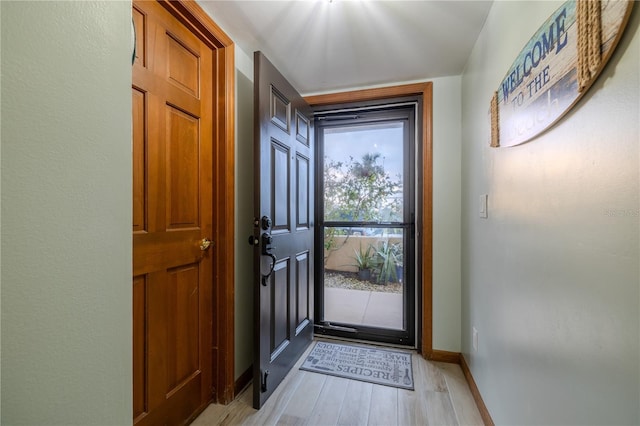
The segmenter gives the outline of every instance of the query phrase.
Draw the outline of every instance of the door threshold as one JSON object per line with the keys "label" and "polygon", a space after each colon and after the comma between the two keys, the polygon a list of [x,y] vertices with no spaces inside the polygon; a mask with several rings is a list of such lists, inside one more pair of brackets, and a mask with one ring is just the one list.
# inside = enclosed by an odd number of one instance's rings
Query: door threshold
{"label": "door threshold", "polygon": [[317,328],[323,330],[329,330],[345,332],[352,333],[357,333],[357,329],[356,328],[341,326],[334,325],[329,322],[325,322],[324,324],[315,324],[315,328]]}
{"label": "door threshold", "polygon": [[396,344],[392,343],[381,342],[359,339],[327,335],[322,335],[314,334],[313,339],[315,341],[340,341],[344,342],[360,344],[383,347],[400,349],[409,350],[417,350],[416,346]]}

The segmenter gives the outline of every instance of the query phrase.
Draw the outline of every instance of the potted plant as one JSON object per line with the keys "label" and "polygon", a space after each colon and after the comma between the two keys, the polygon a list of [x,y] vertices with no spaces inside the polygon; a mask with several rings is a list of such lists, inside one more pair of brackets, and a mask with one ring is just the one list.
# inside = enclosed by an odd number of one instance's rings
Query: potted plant
{"label": "potted plant", "polygon": [[396,244],[390,244],[388,240],[386,240],[381,242],[376,249],[376,255],[378,259],[378,283],[384,285],[388,282],[397,282],[397,273],[396,268],[397,260],[396,255],[397,251]]}
{"label": "potted plant", "polygon": [[360,244],[359,250],[354,250],[355,255],[354,258],[356,262],[355,265],[358,269],[358,279],[365,281],[371,280],[371,271],[375,264],[375,252],[374,248],[370,245],[364,250]]}
{"label": "potted plant", "polygon": [[393,245],[395,263],[396,277],[398,282],[403,282],[404,274],[403,268],[404,264],[403,259],[403,248],[401,244],[397,243]]}

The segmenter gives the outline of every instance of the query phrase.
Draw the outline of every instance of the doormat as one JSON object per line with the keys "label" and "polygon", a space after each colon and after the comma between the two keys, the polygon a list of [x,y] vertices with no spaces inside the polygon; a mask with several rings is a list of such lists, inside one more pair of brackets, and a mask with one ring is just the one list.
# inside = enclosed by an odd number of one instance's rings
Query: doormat
{"label": "doormat", "polygon": [[303,370],[367,382],[410,390],[414,390],[411,353],[345,344],[340,344],[325,342],[316,342],[314,347],[299,369]]}

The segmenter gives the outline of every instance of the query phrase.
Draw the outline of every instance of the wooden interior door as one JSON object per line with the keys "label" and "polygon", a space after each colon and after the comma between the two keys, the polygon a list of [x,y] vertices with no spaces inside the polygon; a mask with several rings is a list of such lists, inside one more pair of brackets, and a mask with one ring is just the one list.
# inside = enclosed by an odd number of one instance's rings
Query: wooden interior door
{"label": "wooden interior door", "polygon": [[313,329],[313,320],[314,172],[313,122],[311,109],[297,92],[260,51],[254,54],[254,79],[256,190],[255,208],[256,226],[254,241],[257,245],[254,258],[255,286],[254,298],[255,307],[254,408],[260,408],[311,342]]}
{"label": "wooden interior door", "polygon": [[212,213],[213,51],[156,1],[133,1],[133,14],[137,36],[137,52],[133,69],[133,323],[134,372],[133,393],[134,424],[183,424],[212,399],[212,287],[213,249],[206,240],[212,237]]}

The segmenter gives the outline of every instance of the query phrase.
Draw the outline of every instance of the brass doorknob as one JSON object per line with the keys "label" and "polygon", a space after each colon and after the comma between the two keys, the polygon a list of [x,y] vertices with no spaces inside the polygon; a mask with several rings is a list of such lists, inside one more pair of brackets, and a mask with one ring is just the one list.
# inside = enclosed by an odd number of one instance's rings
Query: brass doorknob
{"label": "brass doorknob", "polygon": [[200,250],[205,251],[213,244],[213,242],[207,238],[205,238],[200,241]]}

